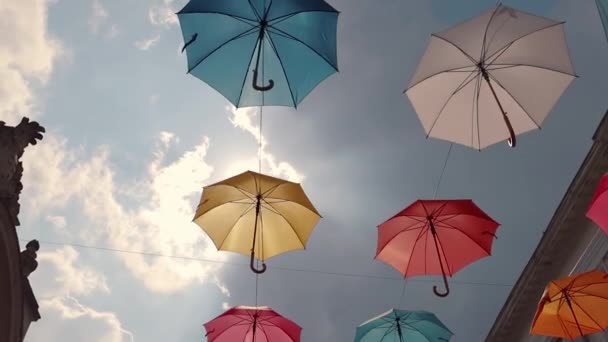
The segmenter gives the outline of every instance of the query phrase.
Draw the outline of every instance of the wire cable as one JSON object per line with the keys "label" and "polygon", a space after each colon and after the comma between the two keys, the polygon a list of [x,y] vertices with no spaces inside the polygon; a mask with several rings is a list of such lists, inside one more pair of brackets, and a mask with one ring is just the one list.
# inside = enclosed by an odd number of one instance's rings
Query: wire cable
{"label": "wire cable", "polygon": [[[115,248],[87,245],[75,243],[46,241],[38,240],[40,244],[63,246],[69,246],[83,249],[87,249],[118,253],[141,255],[153,257],[177,259],[210,263],[246,268],[250,265],[241,263],[228,261],[224,261],[194,257],[150,252],[128,250]],[[316,274],[341,277],[359,278],[384,280],[403,281],[402,277],[363,274],[359,273],[337,272],[300,268],[281,266],[273,266],[272,270],[292,272]],[[473,286],[500,287],[512,287],[512,284],[462,281],[452,280],[451,283],[455,284]],[[410,279],[411,282],[424,283],[436,282],[430,279]],[[25,242],[32,240],[30,239],[19,239],[20,241]]]}

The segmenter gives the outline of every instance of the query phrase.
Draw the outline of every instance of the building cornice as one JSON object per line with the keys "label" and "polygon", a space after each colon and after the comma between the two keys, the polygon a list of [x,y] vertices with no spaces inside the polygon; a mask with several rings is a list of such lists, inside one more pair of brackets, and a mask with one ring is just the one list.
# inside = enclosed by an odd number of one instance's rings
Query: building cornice
{"label": "building cornice", "polygon": [[540,298],[547,283],[552,280],[567,275],[571,270],[592,264],[595,258],[590,255],[582,259],[578,257],[593,249],[589,247],[592,242],[602,244],[601,248],[608,250],[608,240],[603,236],[595,242],[597,228],[584,216],[601,176],[608,170],[608,111],[601,121],[593,137],[594,142],[581,166],[566,192],[537,247],[513,288],[488,335],[485,341],[492,342],[505,342],[522,341],[513,334],[523,334],[527,335],[536,310],[536,305]]}

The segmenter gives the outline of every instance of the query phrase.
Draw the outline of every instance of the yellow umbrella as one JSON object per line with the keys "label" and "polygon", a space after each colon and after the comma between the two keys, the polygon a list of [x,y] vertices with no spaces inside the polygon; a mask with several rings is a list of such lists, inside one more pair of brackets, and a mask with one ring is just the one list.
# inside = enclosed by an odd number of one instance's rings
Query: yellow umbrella
{"label": "yellow umbrella", "polygon": [[[256,273],[262,273],[267,269],[264,261],[279,254],[294,250],[304,249],[310,234],[321,217],[308,198],[299,184],[253,172],[249,171],[205,187],[193,221],[205,231],[218,249],[251,256],[250,267]],[[254,265],[254,257],[263,262],[261,269],[256,269]]]}

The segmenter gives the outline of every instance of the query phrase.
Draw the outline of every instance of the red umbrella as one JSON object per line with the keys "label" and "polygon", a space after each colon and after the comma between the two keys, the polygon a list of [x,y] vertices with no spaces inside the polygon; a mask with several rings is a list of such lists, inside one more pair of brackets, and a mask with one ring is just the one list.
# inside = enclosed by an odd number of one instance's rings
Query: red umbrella
{"label": "red umbrella", "polygon": [[378,226],[378,241],[376,258],[390,265],[399,271],[404,277],[422,275],[442,275],[446,289],[445,293],[440,293],[435,285],[433,289],[437,296],[444,297],[450,293],[446,275],[451,276],[469,264],[481,258],[491,255],[491,250],[494,237],[499,224],[487,215],[470,200],[418,200],[385,222]]}
{"label": "red umbrella", "polygon": [[207,334],[208,342],[232,342],[236,341],[243,342],[300,342],[301,327],[280,315],[268,307],[259,307],[239,306],[230,309],[214,319],[204,324]]}
{"label": "red umbrella", "polygon": [[588,210],[586,216],[595,222],[602,230],[608,234],[608,175],[604,175],[601,180],[599,184],[595,194],[591,202],[590,208]]}

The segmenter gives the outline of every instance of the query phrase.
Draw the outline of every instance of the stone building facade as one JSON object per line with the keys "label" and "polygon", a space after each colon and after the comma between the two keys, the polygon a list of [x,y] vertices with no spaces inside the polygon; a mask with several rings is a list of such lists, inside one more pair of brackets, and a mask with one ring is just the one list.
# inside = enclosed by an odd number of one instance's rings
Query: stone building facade
{"label": "stone building facade", "polygon": [[[560,341],[560,339],[541,336],[532,336],[529,332],[538,303],[548,282],[575,273],[582,272],[596,268],[608,272],[608,237],[590,220],[585,215],[601,177],[608,172],[608,113],[606,113],[593,137],[593,144],[556,211],[536,249],[512,290],[485,341],[492,342],[539,342]],[[596,342],[603,341],[608,342],[608,333],[599,333],[578,340]]]}

